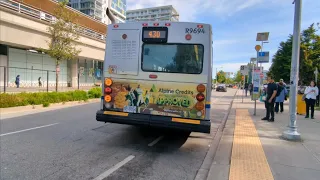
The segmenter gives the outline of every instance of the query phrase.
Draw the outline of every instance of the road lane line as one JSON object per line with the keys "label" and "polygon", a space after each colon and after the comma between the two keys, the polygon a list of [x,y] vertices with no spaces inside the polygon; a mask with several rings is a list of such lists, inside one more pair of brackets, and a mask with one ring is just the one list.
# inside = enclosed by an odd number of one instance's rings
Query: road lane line
{"label": "road lane line", "polygon": [[99,176],[94,179],[95,180],[102,180],[107,177],[118,169],[122,167],[124,165],[130,161],[134,158],[135,158],[135,156],[131,155],[129,156],[122,161],[112,167],[103,173],[99,175]]}
{"label": "road lane line", "polygon": [[52,124],[41,126],[36,127],[22,130],[18,131],[16,131],[8,133],[0,134],[0,137],[13,134],[24,132],[37,129],[46,127],[53,126],[58,124],[60,123],[54,123]]}
{"label": "road lane line", "polygon": [[161,140],[161,138],[162,140],[164,136],[161,136],[159,137],[152,142],[147,145],[150,147],[151,147]]}

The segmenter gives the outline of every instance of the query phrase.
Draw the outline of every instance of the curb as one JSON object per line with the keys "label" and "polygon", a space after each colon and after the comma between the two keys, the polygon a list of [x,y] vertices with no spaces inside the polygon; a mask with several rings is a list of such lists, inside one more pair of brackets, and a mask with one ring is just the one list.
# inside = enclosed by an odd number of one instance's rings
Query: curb
{"label": "curb", "polygon": [[100,98],[95,98],[97,99],[89,99],[87,102],[83,101],[73,101],[62,103],[54,103],[49,105],[51,106],[47,107],[43,107],[43,105],[31,105],[14,107],[6,108],[0,108],[1,115],[9,115],[15,113],[31,112],[36,110],[47,109],[45,110],[56,109],[60,109],[72,106],[73,105],[81,105],[85,104],[92,103],[100,102]]}
{"label": "curb", "polygon": [[233,97],[232,101],[231,101],[228,109],[227,112],[224,117],[220,126],[214,137],[211,145],[210,146],[209,150],[206,155],[204,160],[199,170],[198,171],[196,176],[194,180],[206,180],[208,176],[210,168],[214,159],[219,144],[222,137],[223,132],[223,128],[224,129],[229,115],[232,108],[233,103],[234,99],[235,98],[238,91],[239,90],[237,90]]}

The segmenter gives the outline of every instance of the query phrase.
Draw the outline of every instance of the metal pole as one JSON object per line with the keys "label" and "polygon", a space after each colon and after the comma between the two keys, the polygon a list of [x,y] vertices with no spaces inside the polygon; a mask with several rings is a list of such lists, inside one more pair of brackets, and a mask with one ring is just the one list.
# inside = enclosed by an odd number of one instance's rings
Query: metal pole
{"label": "metal pole", "polygon": [[78,77],[77,80],[78,78],[77,86],[79,87],[77,87],[79,91],[80,87],[80,74],[78,69]]}
{"label": "metal pole", "polygon": [[245,91],[245,84],[246,76],[244,75],[243,89],[242,98],[242,102],[243,104],[243,99]]}
{"label": "metal pole", "polygon": [[289,117],[290,119],[289,123],[288,130],[283,132],[283,136],[285,139],[292,140],[300,140],[301,138],[300,133],[298,133],[297,128],[296,122],[297,116],[296,108],[297,98],[296,93],[297,95],[297,89],[299,70],[300,45],[300,39],[301,17],[301,8],[302,0],[296,0],[294,1],[295,5],[294,22],[293,42],[292,53],[291,67],[290,84],[291,82],[290,91],[290,98],[289,111],[290,113]]}
{"label": "metal pole", "polygon": [[7,69],[5,68],[8,68],[4,66],[4,93],[6,93],[6,89],[7,75]]}
{"label": "metal pole", "polygon": [[[254,98],[254,117],[256,114],[256,110],[257,102],[256,98]],[[258,62],[259,55],[259,51],[257,51],[257,55],[256,64],[257,69],[259,67]],[[259,87],[260,85],[260,79],[259,81]],[[259,88],[258,92],[260,90],[260,86]]]}
{"label": "metal pole", "polygon": [[49,71],[47,69],[47,93],[49,90]]}

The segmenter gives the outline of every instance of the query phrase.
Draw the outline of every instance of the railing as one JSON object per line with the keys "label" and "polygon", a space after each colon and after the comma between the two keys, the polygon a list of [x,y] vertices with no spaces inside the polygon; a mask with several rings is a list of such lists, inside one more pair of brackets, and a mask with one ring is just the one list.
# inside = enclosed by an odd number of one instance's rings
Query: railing
{"label": "railing", "polygon": [[[0,0],[0,6],[3,7],[16,11],[22,14],[48,22],[50,22],[50,23],[55,21],[55,17],[49,14],[38,10],[20,3],[10,0]],[[100,41],[104,41],[106,37],[105,35],[99,33],[87,28],[80,26],[79,30],[77,31],[82,35],[88,36],[95,39],[96,39]]]}

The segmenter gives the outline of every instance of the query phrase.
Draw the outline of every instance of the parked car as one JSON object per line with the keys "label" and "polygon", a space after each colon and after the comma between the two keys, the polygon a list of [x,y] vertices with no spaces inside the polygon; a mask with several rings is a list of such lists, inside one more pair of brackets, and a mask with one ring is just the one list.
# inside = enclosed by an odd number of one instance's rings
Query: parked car
{"label": "parked car", "polygon": [[227,92],[227,88],[225,84],[220,84],[216,87],[216,91],[220,91]]}

